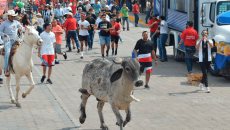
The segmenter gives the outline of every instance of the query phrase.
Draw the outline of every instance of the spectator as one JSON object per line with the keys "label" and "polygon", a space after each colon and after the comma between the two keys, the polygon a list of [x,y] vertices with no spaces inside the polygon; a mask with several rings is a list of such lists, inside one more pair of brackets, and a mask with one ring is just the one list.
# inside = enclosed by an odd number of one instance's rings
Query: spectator
{"label": "spectator", "polygon": [[152,72],[152,59],[156,60],[155,61],[155,65],[157,65],[157,61],[156,54],[155,54],[153,45],[151,41],[149,40],[148,39],[148,32],[146,31],[145,30],[142,34],[142,36],[143,38],[137,41],[137,42],[134,49],[134,53],[135,57],[137,57],[140,64],[140,71],[141,73],[145,72],[146,76],[145,77],[146,81],[145,79],[145,85],[144,87],[146,88],[150,88],[148,84],[149,82],[150,77]]}
{"label": "spectator", "polygon": [[150,16],[151,6],[151,4],[149,0],[147,0],[146,5],[146,16],[145,21],[147,25],[148,21],[148,20]]}
{"label": "spectator", "polygon": [[168,37],[168,25],[166,21],[165,22],[165,18],[166,17],[162,16],[160,18],[161,23],[160,21],[160,37],[159,48],[160,60],[161,62],[165,62],[168,61],[166,49],[166,44]]}
{"label": "spectator", "polygon": [[106,14],[103,14],[102,17],[102,21],[99,23],[98,28],[100,31],[100,36],[101,52],[103,58],[104,56],[104,52],[105,46],[107,47],[106,54],[106,56],[108,56],[110,47],[110,33],[109,31],[112,26],[111,23],[106,20]]}
{"label": "spectator", "polygon": [[157,53],[157,40],[159,36],[158,26],[160,22],[161,21],[157,19],[157,16],[153,16],[155,17],[150,17],[150,19],[148,23],[148,27],[150,28],[150,34],[151,40],[153,43],[155,53]]}
{"label": "spectator", "polygon": [[89,34],[88,41],[89,50],[91,50],[93,47],[94,36],[95,30],[94,31],[95,28],[96,20],[93,16],[92,12],[91,12],[87,14],[87,18],[86,19],[90,24],[90,29],[88,30]]}
{"label": "spectator", "polygon": [[129,12],[129,10],[127,6],[125,5],[127,4],[123,4],[123,7],[121,8],[122,20],[123,31],[125,31],[125,22],[126,20],[127,30],[128,32],[129,30],[129,17],[128,19],[129,15],[128,10]]}
{"label": "spectator", "polygon": [[59,3],[58,2],[57,7],[54,11],[54,18],[57,19],[62,25],[64,22],[63,18],[64,14],[64,10],[61,8],[61,4]]}
{"label": "spectator", "polygon": [[183,44],[181,43],[184,42],[185,50],[185,61],[187,66],[187,70],[189,74],[192,73],[193,63],[193,55],[195,54],[196,48],[195,50],[196,43],[199,37],[197,32],[193,27],[193,22],[188,20],[186,29],[182,32],[181,37],[181,42],[180,40],[179,44]]}
{"label": "spectator", "polygon": [[40,57],[41,58],[43,62],[42,61],[43,71],[43,75],[41,79],[41,83],[43,83],[46,77],[46,69],[48,66],[48,76],[47,83],[52,84],[52,82],[50,78],[51,76],[52,71],[52,67],[54,64],[55,55],[54,50],[54,45],[56,41],[55,39],[55,35],[52,31],[51,33],[52,27],[50,23],[45,23],[43,27],[44,29],[44,31],[40,34],[42,35],[40,35],[43,41],[43,42],[42,46],[38,48],[38,57]]}
{"label": "spectator", "polygon": [[[111,41],[112,45],[111,43],[112,51],[112,55],[115,55],[113,54],[117,55],[118,44],[119,38],[119,34],[121,30],[121,28],[118,18],[117,20],[115,16],[114,18],[111,19],[112,28],[110,29]],[[115,54],[114,51],[114,47],[115,49]]]}
{"label": "spectator", "polygon": [[23,26],[26,26],[31,25],[30,21],[27,14],[24,14],[22,18],[22,22]]}
{"label": "spectator", "polygon": [[140,12],[138,3],[136,2],[138,1],[134,1],[133,10],[133,12],[135,20],[135,27],[138,27],[139,15]]}
{"label": "spectator", "polygon": [[[208,81],[207,72],[210,68],[211,60],[212,62],[211,48],[213,47],[213,43],[211,39],[210,41],[208,38],[208,32],[205,30],[203,30],[202,33],[202,38],[196,46],[197,51],[198,49],[199,58],[199,62],[202,73],[203,74],[201,82],[199,85],[201,90],[205,90],[206,87],[207,94],[208,93],[210,93],[210,88],[208,86]],[[205,85],[205,88],[204,87]]]}
{"label": "spectator", "polygon": [[95,15],[98,16],[98,15],[101,10],[101,6],[99,2],[97,1],[99,0],[97,0],[95,6],[94,4],[93,8],[95,11]]}
{"label": "spectator", "polygon": [[67,45],[69,49],[67,52],[71,52],[72,50],[70,43],[71,36],[73,38],[75,42],[78,49],[78,53],[80,52],[80,48],[77,37],[77,31],[76,33],[77,27],[77,22],[75,18],[73,18],[73,15],[70,11],[67,15],[67,18],[64,24],[64,28],[66,29],[67,35]]}
{"label": "spectator", "polygon": [[56,42],[55,43],[55,64],[59,64],[59,62],[57,58],[57,54],[63,55],[64,59],[67,59],[67,55],[66,52],[62,52],[61,50],[62,38],[63,31],[61,27],[57,24],[57,20],[54,19],[52,22],[52,31],[55,35]]}
{"label": "spectator", "polygon": [[88,21],[84,19],[86,19],[86,16],[83,12],[81,15],[81,19],[82,20],[78,21],[79,29],[79,40],[81,44],[81,57],[79,58],[83,59],[83,47],[85,43],[86,53],[87,51],[88,41],[87,41],[89,34],[88,30],[90,29],[90,25]]}

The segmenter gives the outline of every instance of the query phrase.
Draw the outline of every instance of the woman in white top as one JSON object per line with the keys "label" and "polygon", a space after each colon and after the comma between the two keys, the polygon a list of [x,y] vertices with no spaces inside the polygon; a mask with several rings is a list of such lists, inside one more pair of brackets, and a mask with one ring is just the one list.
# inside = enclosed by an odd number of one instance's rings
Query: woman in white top
{"label": "woman in white top", "polygon": [[[197,51],[198,49],[199,57],[199,62],[203,75],[200,85],[199,85],[201,90],[205,90],[206,88],[207,93],[210,93],[210,87],[209,89],[208,84],[207,71],[209,70],[211,61],[212,60],[211,53],[211,48],[213,47],[213,43],[211,39],[210,41],[208,38],[208,32],[205,30],[203,30],[202,33],[202,38],[198,43],[196,46]],[[205,85],[205,89],[204,87]]]}

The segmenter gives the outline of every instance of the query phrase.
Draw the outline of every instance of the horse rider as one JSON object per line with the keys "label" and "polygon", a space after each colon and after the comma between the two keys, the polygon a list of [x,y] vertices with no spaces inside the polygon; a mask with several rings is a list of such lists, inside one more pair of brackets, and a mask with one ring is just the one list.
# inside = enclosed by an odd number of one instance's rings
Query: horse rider
{"label": "horse rider", "polygon": [[9,40],[4,42],[5,55],[4,56],[4,68],[5,76],[9,76],[10,75],[9,71],[9,67],[8,67],[10,52],[13,45],[16,41],[17,39],[18,41],[18,32],[21,32],[22,28],[23,28],[19,21],[14,20],[15,16],[18,16],[16,15],[14,10],[8,10],[7,14],[8,18],[8,19],[3,22],[0,26],[0,33],[1,31],[4,38],[9,37]]}

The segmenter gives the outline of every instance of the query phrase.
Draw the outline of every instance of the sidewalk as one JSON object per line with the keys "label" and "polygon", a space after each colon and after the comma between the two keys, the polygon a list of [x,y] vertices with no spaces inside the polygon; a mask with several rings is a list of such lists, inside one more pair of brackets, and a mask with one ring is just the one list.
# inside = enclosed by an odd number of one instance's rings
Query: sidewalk
{"label": "sidewalk", "polygon": [[[145,24],[145,19],[146,15],[144,13],[140,13],[139,16],[139,26],[142,27],[147,27],[146,22]],[[129,12],[129,18],[130,22],[134,23],[134,19],[135,21],[133,13],[131,12]]]}

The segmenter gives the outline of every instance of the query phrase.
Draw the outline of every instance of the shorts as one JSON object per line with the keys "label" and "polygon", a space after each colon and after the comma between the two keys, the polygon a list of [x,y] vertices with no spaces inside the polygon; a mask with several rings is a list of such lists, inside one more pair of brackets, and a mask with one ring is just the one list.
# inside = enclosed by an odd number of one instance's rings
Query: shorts
{"label": "shorts", "polygon": [[153,69],[152,71],[152,62],[140,62],[140,72],[142,73],[146,72],[144,73],[152,73]]}
{"label": "shorts", "polygon": [[111,40],[110,36],[101,36],[100,34],[100,44],[102,45],[106,45],[104,44],[109,45],[110,45],[110,38]]}
{"label": "shorts", "polygon": [[79,35],[79,37],[78,35],[79,41],[87,41],[88,39],[88,35],[84,36]]}
{"label": "shorts", "polygon": [[42,55],[42,66],[50,66],[48,67],[53,66],[54,66],[54,63],[55,55]]}
{"label": "shorts", "polygon": [[61,44],[55,44],[55,53],[60,54],[62,53],[61,48]]}
{"label": "shorts", "polygon": [[118,44],[119,38],[119,36],[111,36],[111,42],[115,42],[115,44]]}

